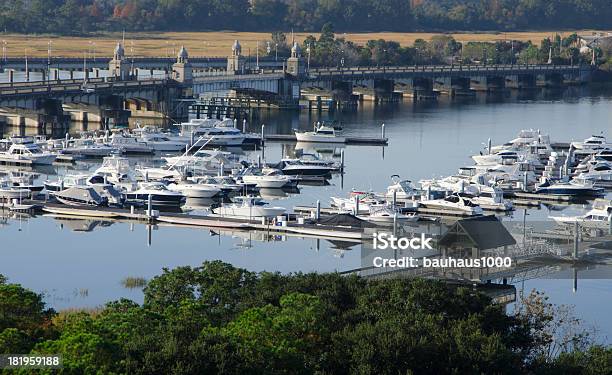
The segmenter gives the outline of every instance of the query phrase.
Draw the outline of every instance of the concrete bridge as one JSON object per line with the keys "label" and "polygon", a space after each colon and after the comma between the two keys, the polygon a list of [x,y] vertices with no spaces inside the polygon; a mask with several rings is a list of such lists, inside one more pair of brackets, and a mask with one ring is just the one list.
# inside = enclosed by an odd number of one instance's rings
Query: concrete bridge
{"label": "concrete bridge", "polygon": [[33,80],[33,72],[27,71],[5,70],[6,82],[0,84],[0,121],[8,125],[62,128],[68,120],[105,126],[111,124],[124,124],[136,114],[169,121],[187,117],[187,105],[195,97],[230,96],[253,99],[247,101],[258,106],[264,101],[283,103],[283,108],[297,108],[307,100],[310,107],[323,108],[322,102],[343,103],[356,103],[361,100],[391,101],[405,95],[420,99],[434,99],[440,92],[455,95],[470,95],[474,90],[495,91],[509,88],[526,89],[542,86],[554,87],[588,82],[593,67],[581,65],[562,66],[549,64],[543,65],[453,65],[435,66],[327,68],[307,69],[298,44],[294,44],[290,56],[278,70],[276,61],[270,62],[270,69],[261,64],[257,70],[241,52],[241,45],[236,41],[232,47],[232,54],[225,59],[225,67],[213,70],[199,69],[183,47],[171,65],[160,72],[161,66],[170,64],[166,59],[150,59],[140,61],[140,69],[134,69],[134,62],[127,58],[122,45],[118,44],[110,61],[99,67],[88,66],[79,73],[71,70],[68,77],[62,75],[60,69],[44,70]]}

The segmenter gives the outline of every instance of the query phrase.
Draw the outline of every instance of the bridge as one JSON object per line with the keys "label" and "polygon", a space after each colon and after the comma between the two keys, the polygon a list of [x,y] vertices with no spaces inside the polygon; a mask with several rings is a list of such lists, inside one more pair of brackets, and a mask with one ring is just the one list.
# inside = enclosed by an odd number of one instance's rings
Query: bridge
{"label": "bridge", "polygon": [[[183,47],[172,64],[165,58],[141,59],[138,67],[126,56],[122,45],[118,43],[111,61],[97,67],[85,66],[70,68],[70,60],[63,61],[67,70],[51,68],[29,71],[30,61],[25,71],[7,69],[0,76],[0,122],[21,127],[54,128],[65,126],[68,121],[106,125],[123,123],[140,116],[166,121],[187,118],[187,106],[198,97],[219,97],[230,96],[249,99],[241,102],[257,106],[273,103],[282,103],[282,108],[300,108],[306,104],[312,109],[331,108],[342,104],[370,100],[377,102],[397,100],[405,95],[416,99],[433,99],[442,92],[451,95],[471,95],[475,90],[494,91],[508,89],[527,89],[544,86],[551,87],[588,82],[593,67],[582,65],[556,65],[548,64],[404,66],[388,67],[341,67],[308,69],[298,45],[294,44],[290,56],[278,70],[277,61],[261,60],[257,70],[241,52],[240,44],[237,40],[232,47],[232,54],[225,59],[223,69],[219,58],[203,60],[191,59]],[[41,66],[45,61],[36,62]]]}

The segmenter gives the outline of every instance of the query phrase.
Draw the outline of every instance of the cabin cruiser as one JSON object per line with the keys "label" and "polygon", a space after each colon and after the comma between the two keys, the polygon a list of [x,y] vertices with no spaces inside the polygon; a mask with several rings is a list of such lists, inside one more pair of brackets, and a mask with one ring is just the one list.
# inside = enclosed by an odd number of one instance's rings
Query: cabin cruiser
{"label": "cabin cruiser", "polygon": [[190,183],[172,183],[167,186],[169,190],[178,192],[188,198],[211,198],[220,194],[222,190],[220,188],[210,185],[206,184]]}
{"label": "cabin cruiser", "polygon": [[35,173],[22,172],[16,171],[0,171],[0,179],[4,179],[8,181],[10,185],[16,188],[26,189],[33,193],[38,193],[44,189],[44,184],[38,183],[34,181],[39,175]]}
{"label": "cabin cruiser", "polygon": [[76,139],[69,140],[67,146],[59,151],[63,154],[77,155],[85,157],[105,157],[117,152],[117,149],[111,146],[99,143],[96,143],[94,139],[90,138],[82,138]]}
{"label": "cabin cruiser", "polygon": [[606,138],[602,135],[594,135],[587,138],[581,142],[571,142],[571,146],[577,150],[581,150],[592,151],[600,150],[612,147],[612,144],[607,143]]}
{"label": "cabin cruiser", "polygon": [[300,142],[328,143],[346,143],[346,137],[339,135],[339,131],[335,127],[319,124],[315,124],[313,131],[309,131],[301,132],[297,130],[295,132],[297,141]]}
{"label": "cabin cruiser", "polygon": [[583,183],[575,181],[560,181],[552,184],[549,179],[544,178],[544,181],[536,187],[535,193],[541,194],[560,195],[565,195],[577,197],[584,197],[601,196],[605,194],[604,190],[601,188],[595,188],[592,183]]}
{"label": "cabin cruiser", "polygon": [[391,176],[393,184],[388,187],[385,196],[388,199],[392,199],[394,193],[397,200],[406,200],[416,198],[418,198],[421,194],[412,183],[411,181],[407,180],[400,180],[398,175]]}
{"label": "cabin cruiser", "polygon": [[489,154],[483,154],[475,155],[471,156],[471,157],[477,165],[492,165],[503,164],[506,160],[510,160],[514,162],[518,161],[521,155],[520,153],[514,150],[503,150],[498,152]]}
{"label": "cabin cruiser", "polygon": [[380,205],[369,205],[369,213],[366,215],[357,215],[358,218],[371,222],[378,224],[388,224],[409,222],[413,222],[419,220],[419,216],[414,213],[404,214],[400,213],[393,209],[394,208],[387,204]]}
{"label": "cabin cruiser", "polygon": [[185,142],[171,139],[166,135],[159,133],[154,133],[142,132],[137,140],[153,150],[157,152],[177,152],[186,149],[187,145]]}
{"label": "cabin cruiser", "polygon": [[116,133],[111,136],[110,142],[107,145],[119,151],[123,154],[150,154],[154,153],[154,149],[143,142],[139,141],[134,137],[130,136],[120,133]]}
{"label": "cabin cruiser", "polygon": [[514,150],[521,149],[526,146],[535,143],[550,143],[549,137],[546,135],[541,135],[540,130],[528,129],[522,129],[516,137],[508,142],[501,145],[491,147],[490,153],[495,153],[504,150]]}
{"label": "cabin cruiser", "polygon": [[356,214],[367,214],[370,212],[371,206],[385,205],[387,203],[385,199],[379,199],[373,192],[352,191],[347,198],[335,197],[331,197],[331,205],[342,211],[356,212]]}
{"label": "cabin cruiser", "polygon": [[282,159],[279,163],[272,167],[282,170],[283,174],[287,175],[308,176],[330,176],[332,172],[338,171],[334,166],[318,164],[311,163],[305,162],[299,159]]}
{"label": "cabin cruiser", "polygon": [[98,194],[94,188],[90,186],[77,185],[61,191],[52,192],[51,195],[57,199],[61,203],[73,206],[108,206],[108,199]]}
{"label": "cabin cruiser", "polygon": [[136,187],[137,179],[136,172],[131,167],[127,158],[114,155],[104,158],[101,166],[95,170],[94,174],[106,179],[106,181],[123,190],[134,190]]}
{"label": "cabin cruiser", "polygon": [[183,174],[179,171],[173,168],[169,167],[136,167],[136,175],[139,180],[150,181],[148,180],[156,181],[169,180],[178,181],[183,179]]}
{"label": "cabin cruiser", "polygon": [[269,218],[284,215],[287,210],[283,207],[268,207],[258,198],[250,196],[244,197],[237,197],[233,199],[240,201],[238,203],[224,204],[219,207],[213,209],[213,214],[222,217],[249,219]]}
{"label": "cabin cruiser", "polygon": [[25,188],[21,188],[13,185],[10,181],[6,180],[0,180],[0,199],[8,200],[17,199],[29,198],[31,195],[31,191]]}
{"label": "cabin cruiser", "polygon": [[139,184],[138,189],[124,193],[127,203],[133,203],[141,205],[146,205],[148,201],[149,197],[151,198],[152,205],[173,206],[180,206],[185,200],[185,195],[177,191],[169,190],[167,186],[160,182],[143,182]]}
{"label": "cabin cruiser", "polygon": [[589,181],[596,183],[602,181],[612,181],[612,162],[610,162],[603,160],[594,159],[584,166],[586,167],[578,171],[579,173],[573,179],[582,182]]}
{"label": "cabin cruiser", "polygon": [[181,128],[180,133],[182,137],[190,140],[190,144],[195,145],[206,145],[211,147],[222,146],[241,146],[245,144],[259,144],[261,141],[261,135],[253,133],[244,133],[236,128],[234,120],[227,118],[221,120],[207,119],[192,119],[188,122],[180,124]]}
{"label": "cabin cruiser", "polygon": [[71,175],[66,175],[55,181],[45,181],[44,185],[47,191],[52,192],[59,192],[71,187],[80,186],[92,187],[100,196],[107,199],[108,206],[109,205],[122,207],[124,200],[120,191],[116,189],[114,185],[108,182],[105,177],[99,174],[73,174]]}
{"label": "cabin cruiser", "polygon": [[293,179],[289,176],[281,174],[278,170],[268,169],[264,172],[249,166],[236,177],[247,184],[253,184],[259,188],[282,188],[292,183]]}
{"label": "cabin cruiser", "polygon": [[455,193],[444,198],[440,199],[423,200],[419,202],[419,205],[428,208],[451,211],[457,211],[465,214],[472,215],[480,215],[483,213],[483,209],[478,205],[474,203],[469,199],[460,195]]}
{"label": "cabin cruiser", "polygon": [[172,166],[190,171],[195,174],[206,174],[215,173],[222,168],[225,170],[241,169],[245,166],[240,162],[236,156],[229,152],[217,150],[199,150],[191,155],[184,154],[180,156],[163,157],[167,164]]}
{"label": "cabin cruiser", "polygon": [[578,223],[582,226],[588,227],[601,228],[609,227],[612,219],[612,200],[599,198],[593,201],[592,209],[583,215],[579,216],[548,216],[557,223],[566,225]]}
{"label": "cabin cruiser", "polygon": [[51,165],[57,157],[56,154],[44,151],[41,148],[31,137],[14,137],[9,140],[10,144],[6,151],[0,152],[0,158],[16,160],[25,160],[30,161],[34,165]]}
{"label": "cabin cruiser", "polygon": [[511,201],[504,199],[503,190],[497,187],[487,187],[487,189],[478,194],[464,193],[456,193],[461,197],[469,199],[473,203],[479,206],[484,210],[497,211],[510,211],[513,209],[513,205]]}
{"label": "cabin cruiser", "polygon": [[226,176],[201,176],[197,177],[190,177],[187,179],[196,183],[209,186],[220,189],[222,194],[228,194],[233,192],[237,192],[243,189],[245,187],[242,185],[237,183],[232,177]]}

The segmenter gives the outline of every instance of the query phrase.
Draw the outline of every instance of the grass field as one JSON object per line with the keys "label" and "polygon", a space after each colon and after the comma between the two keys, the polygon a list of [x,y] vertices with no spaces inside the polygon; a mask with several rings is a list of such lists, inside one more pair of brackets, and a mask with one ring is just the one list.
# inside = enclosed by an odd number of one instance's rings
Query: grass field
{"label": "grass field", "polygon": [[[191,56],[227,56],[231,51],[231,45],[235,39],[240,40],[243,48],[243,55],[249,55],[249,49],[254,56],[258,40],[262,49],[265,45],[265,41],[270,39],[270,33],[242,32],[177,32],[155,33],[132,33],[126,34],[125,48],[127,56],[171,56],[176,54],[181,45],[185,45]],[[122,39],[121,33],[90,37],[62,37],[50,35],[30,35],[4,34],[0,36],[1,41],[6,41],[6,56],[27,56],[46,57],[48,53],[49,40],[53,56],[59,56],[82,57],[85,53],[92,57],[95,49],[96,56],[111,56],[116,43]],[[491,41],[509,39],[525,41],[530,40],[537,44],[547,36],[555,35],[555,31],[543,32],[476,33],[451,33],[460,42],[477,41]],[[359,44],[363,44],[372,39],[382,39],[398,41],[403,45],[411,45],[417,38],[428,39],[436,33],[405,33],[381,32],[379,33],[339,33],[338,35]],[[295,33],[295,40],[300,41],[312,33]],[[578,34],[590,34],[591,31],[579,30]],[[573,31],[563,31],[560,35],[569,35]]]}

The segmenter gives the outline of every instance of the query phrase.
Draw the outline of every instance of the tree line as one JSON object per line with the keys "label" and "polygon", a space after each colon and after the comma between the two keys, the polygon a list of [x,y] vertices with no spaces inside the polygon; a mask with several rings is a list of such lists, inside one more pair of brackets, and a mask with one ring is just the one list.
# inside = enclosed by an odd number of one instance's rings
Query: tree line
{"label": "tree line", "polygon": [[101,31],[164,31],[238,30],[261,31],[283,30],[310,31],[318,30],[326,23],[333,22],[340,31],[355,31],[492,30],[594,28],[604,29],[612,27],[612,8],[607,0],[3,0],[0,4],[0,29],[8,32],[35,33],[80,34]]}
{"label": "tree line", "polygon": [[38,373],[81,374],[401,374],[484,373],[507,374],[529,373],[534,374],[612,374],[612,348],[594,344],[572,315],[552,306],[543,295],[535,292],[525,297],[512,314],[508,314],[486,296],[469,288],[451,287],[439,281],[414,279],[367,280],[359,277],[312,273],[304,274],[254,273],[215,260],[194,268],[187,267],[165,270],[145,287],[143,305],[124,299],[112,302],[99,309],[56,312],[44,305],[42,296],[0,277],[0,353],[62,354],[64,369]]}

